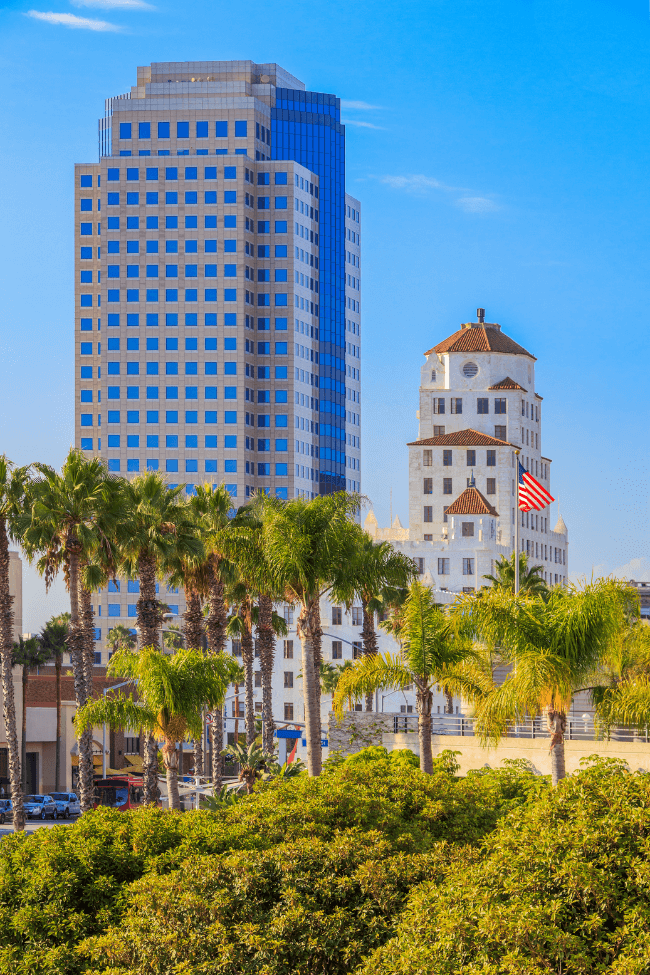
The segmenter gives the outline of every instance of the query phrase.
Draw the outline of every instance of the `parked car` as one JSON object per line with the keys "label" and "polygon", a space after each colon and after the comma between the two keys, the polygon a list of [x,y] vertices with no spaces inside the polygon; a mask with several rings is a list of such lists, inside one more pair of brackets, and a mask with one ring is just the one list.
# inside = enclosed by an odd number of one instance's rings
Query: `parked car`
{"label": "parked car", "polygon": [[50,795],[56,806],[59,817],[67,818],[81,814],[80,801],[76,794],[64,792],[55,792]]}
{"label": "parked car", "polygon": [[57,807],[50,795],[29,795],[25,797],[24,806],[25,814],[28,819],[37,818],[44,820],[49,817],[54,820],[58,819],[58,814]]}
{"label": "parked car", "polygon": [[0,825],[4,825],[7,819],[13,817],[13,808],[11,800],[6,798],[4,799],[0,799]]}

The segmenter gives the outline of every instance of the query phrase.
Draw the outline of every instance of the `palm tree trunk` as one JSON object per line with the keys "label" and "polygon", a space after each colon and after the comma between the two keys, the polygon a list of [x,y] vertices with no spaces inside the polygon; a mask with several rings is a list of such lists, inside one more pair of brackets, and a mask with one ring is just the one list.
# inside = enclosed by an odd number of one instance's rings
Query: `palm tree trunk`
{"label": "palm tree trunk", "polygon": [[307,747],[307,768],[310,776],[317,776],[321,774],[322,766],[320,695],[315,689],[320,686],[319,674],[315,665],[314,642],[314,634],[320,627],[317,597],[310,597],[302,607],[297,622],[297,633],[301,643],[302,659],[303,692],[305,711],[305,724]]}
{"label": "palm tree trunk", "polygon": [[274,739],[275,727],[273,716],[272,682],[274,663],[275,639],[273,628],[273,601],[268,595],[260,594],[258,601],[258,624],[257,628],[260,656],[260,663],[262,675],[263,727],[263,739],[262,746],[265,753],[271,755],[274,751]]}
{"label": "palm tree trunk", "polygon": [[8,760],[11,796],[13,805],[13,825],[14,833],[23,830],[25,825],[23,794],[21,787],[21,764],[17,728],[12,663],[13,631],[13,598],[9,589],[9,550],[5,518],[0,518],[0,676],[2,687],[4,724],[8,750]]}
{"label": "palm tree trunk", "polygon": [[[159,636],[162,620],[159,602],[156,597],[155,585],[156,571],[156,559],[145,551],[141,551],[138,558],[138,574],[140,581],[140,594],[137,604],[137,617],[140,634],[140,646],[159,646]],[[143,771],[143,788],[145,804],[156,804],[160,798],[160,791],[158,787],[158,773],[157,742],[153,732],[147,732],[145,736]]]}
{"label": "palm tree trunk", "polygon": [[[362,598],[362,606],[363,620],[362,633],[363,649],[364,655],[376,655],[378,651],[376,635],[374,623],[374,613],[368,612],[368,601]],[[366,712],[372,712],[373,708],[373,694],[370,693],[366,695]]]}
{"label": "palm tree trunk", "polygon": [[241,610],[243,622],[241,641],[242,657],[245,675],[245,716],[246,742],[248,746],[255,741],[255,722],[253,681],[254,651],[252,632],[252,617],[250,600],[247,596]]}
{"label": "palm tree trunk", "polygon": [[431,735],[431,719],[432,693],[428,685],[420,686],[416,683],[416,704],[418,715],[418,726],[420,753],[420,770],[426,774],[433,774],[432,740]]}
{"label": "palm tree trunk", "polygon": [[27,715],[27,698],[28,676],[28,668],[26,664],[22,664],[22,727],[21,750],[22,786],[23,795],[27,793],[27,785],[26,778],[27,774],[26,765],[26,739],[27,731],[26,727],[27,723],[26,719]]}
{"label": "palm tree trunk", "polygon": [[313,652],[315,679],[315,690],[316,704],[319,716],[321,712],[321,689],[320,676],[322,660],[322,628],[320,610],[320,599],[315,600],[314,618],[313,639]]}
{"label": "palm tree trunk", "polygon": [[453,696],[446,687],[443,687],[443,693],[445,702],[444,705],[444,713],[446,714],[453,715],[454,711],[453,700]]}
{"label": "palm tree trunk", "polygon": [[163,760],[165,768],[168,797],[168,805],[170,810],[180,811],[181,807],[178,785],[178,753],[176,749],[176,742],[168,739],[164,743],[162,750]]}
{"label": "palm tree trunk", "polygon": [[62,659],[62,655],[57,651],[55,655],[56,700],[56,743],[55,766],[55,791],[60,791],[61,766],[61,685]]}
{"label": "palm tree trunk", "polygon": [[[191,582],[186,581],[185,591],[186,597],[186,610],[184,614],[184,625],[186,648],[191,649],[203,649],[203,618],[200,595]],[[204,764],[203,743],[202,739],[195,739],[193,745],[195,774],[203,776],[204,772]]]}
{"label": "palm tree trunk", "polygon": [[200,596],[198,592],[195,588],[188,584],[185,589],[186,597],[186,610],[184,614],[184,626],[186,645],[187,649],[195,649],[202,650],[203,646],[203,616]]}
{"label": "palm tree trunk", "polygon": [[156,805],[160,799],[160,791],[158,785],[158,753],[157,740],[154,732],[150,731],[145,733],[144,749],[143,774],[143,796],[145,805]]}
{"label": "palm tree trunk", "polygon": [[[216,554],[212,554],[210,561],[209,600],[209,611],[207,621],[208,648],[214,653],[221,653],[225,649],[227,617],[224,599],[224,588],[220,570],[220,559]],[[213,791],[217,791],[222,787],[223,767],[223,708],[216,708],[211,713],[211,720],[209,729],[210,737]]]}
{"label": "palm tree trunk", "polygon": [[[79,611],[79,564],[81,547],[75,535],[71,533],[66,541],[66,548],[68,555],[68,581],[70,596],[71,614],[67,641],[70,651],[73,669],[76,705],[79,709],[85,704],[88,697],[88,686],[84,656],[85,644],[85,635]],[[88,727],[83,733],[77,735],[78,745],[78,759],[80,804],[82,813],[93,809],[94,789],[94,774],[92,758],[92,727]]]}
{"label": "palm tree trunk", "polygon": [[138,559],[138,573],[140,581],[140,594],[137,604],[137,617],[140,633],[141,647],[149,646],[158,647],[162,617],[155,589],[156,567],[155,557],[145,552],[140,552]]}
{"label": "palm tree trunk", "polygon": [[92,596],[91,591],[80,585],[79,601],[80,605],[80,614],[84,635],[84,669],[87,697],[93,697],[94,673],[94,615],[91,602]]}
{"label": "palm tree trunk", "polygon": [[557,786],[560,780],[566,776],[565,763],[565,746],[564,733],[566,729],[566,714],[562,711],[549,710],[547,713],[547,728],[552,737],[550,746],[551,764],[552,783],[553,787]]}
{"label": "palm tree trunk", "polygon": [[212,720],[210,726],[211,760],[212,760],[212,781],[214,793],[221,789],[223,780],[223,758],[222,754],[223,748],[223,707],[214,710],[211,714]]}

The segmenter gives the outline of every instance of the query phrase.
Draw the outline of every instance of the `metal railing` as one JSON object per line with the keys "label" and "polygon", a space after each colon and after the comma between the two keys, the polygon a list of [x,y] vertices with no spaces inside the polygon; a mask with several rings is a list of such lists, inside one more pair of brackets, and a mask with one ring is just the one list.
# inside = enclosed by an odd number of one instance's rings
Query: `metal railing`
{"label": "metal railing", "polygon": [[[607,730],[596,728],[592,716],[568,715],[565,740],[580,741],[650,742],[648,727],[640,729],[618,727],[613,727]],[[466,737],[475,736],[473,719],[461,714],[433,714],[431,718],[431,735]],[[513,723],[508,726],[505,736],[509,738],[547,738],[549,734],[545,717],[539,716],[535,718]],[[393,714],[393,733],[418,733],[418,718],[416,714]]]}

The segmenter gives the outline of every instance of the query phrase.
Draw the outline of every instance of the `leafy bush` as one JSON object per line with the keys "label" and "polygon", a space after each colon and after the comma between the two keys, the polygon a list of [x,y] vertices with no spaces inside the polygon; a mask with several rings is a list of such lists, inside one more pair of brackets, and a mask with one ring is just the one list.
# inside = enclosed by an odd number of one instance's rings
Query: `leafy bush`
{"label": "leafy bush", "polygon": [[631,774],[623,762],[597,760],[527,807],[516,809],[485,842],[485,854],[459,872],[451,867],[442,883],[426,882],[415,889],[400,920],[396,936],[370,956],[361,970],[365,975],[419,975],[423,973],[484,975],[527,975],[609,973],[613,975],[648,975],[650,966],[650,774]]}
{"label": "leafy bush", "polygon": [[[101,964],[121,965],[123,933],[131,930],[138,953],[122,965],[124,972],[174,972],[172,960],[153,964],[153,937],[147,941],[142,916],[158,933],[160,957],[185,958],[195,940],[209,939],[217,958],[205,972],[304,971],[308,951],[334,960],[320,971],[343,973],[392,935],[402,900],[414,884],[437,875],[440,863],[454,858],[447,844],[477,848],[512,803],[526,801],[532,776],[510,777],[506,788],[496,773],[457,779],[444,763],[433,776],[425,776],[404,757],[385,754],[358,756],[329,768],[318,780],[302,776],[265,783],[233,805],[214,812],[194,811],[182,815],[150,809],[128,813],[102,808],[81,818],[76,824],[7,838],[0,846],[0,972],[15,975],[63,975],[106,970]],[[162,946],[166,926],[175,931],[174,948]],[[277,953],[277,969],[264,968]],[[220,934],[211,925],[227,927]]]}

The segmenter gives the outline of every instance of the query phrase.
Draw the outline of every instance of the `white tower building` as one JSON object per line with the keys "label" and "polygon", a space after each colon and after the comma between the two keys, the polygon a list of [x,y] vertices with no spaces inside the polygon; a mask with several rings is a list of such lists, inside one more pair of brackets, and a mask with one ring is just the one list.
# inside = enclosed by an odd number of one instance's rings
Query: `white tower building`
{"label": "white tower building", "polygon": [[549,585],[566,584],[568,569],[568,532],[561,518],[553,529],[549,522],[550,511],[520,513],[516,506],[516,449],[521,450],[521,463],[550,492],[551,460],[542,453],[542,398],[535,390],[535,357],[503,332],[499,324],[484,322],[484,309],[477,309],[477,322],[461,324],[460,329],[428,350],[420,374],[418,439],[409,443],[409,529],[379,529],[374,515],[369,515],[364,526],[375,537],[387,538],[418,561],[422,573],[432,587],[452,593],[472,591],[483,584],[482,576],[491,573],[498,556],[511,556],[515,543],[515,518],[520,518],[520,548],[527,553],[530,565],[542,565],[544,579]]}

